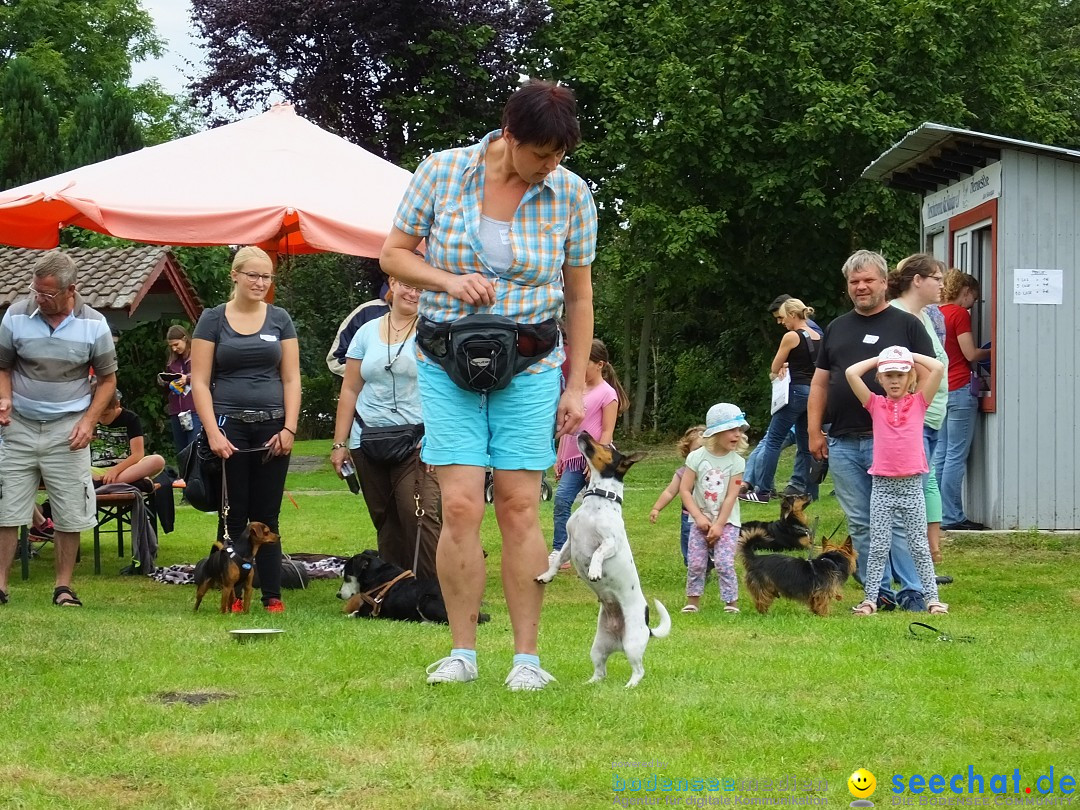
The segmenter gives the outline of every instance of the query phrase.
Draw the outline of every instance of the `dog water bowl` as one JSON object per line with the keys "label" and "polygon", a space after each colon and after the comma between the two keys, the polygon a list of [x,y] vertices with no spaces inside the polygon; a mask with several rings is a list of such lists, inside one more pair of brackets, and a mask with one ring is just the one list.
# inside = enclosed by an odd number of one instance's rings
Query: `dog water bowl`
{"label": "dog water bowl", "polygon": [[240,643],[247,643],[256,640],[272,638],[286,631],[279,629],[255,628],[250,629],[235,629],[228,632]]}

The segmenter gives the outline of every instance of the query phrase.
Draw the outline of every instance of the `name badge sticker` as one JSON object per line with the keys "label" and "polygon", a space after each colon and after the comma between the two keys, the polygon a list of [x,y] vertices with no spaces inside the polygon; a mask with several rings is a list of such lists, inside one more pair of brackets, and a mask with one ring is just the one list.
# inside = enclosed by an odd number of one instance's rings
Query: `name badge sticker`
{"label": "name badge sticker", "polygon": [[862,343],[872,345],[877,343],[879,339],[879,336],[870,334],[866,334],[863,339]]}
{"label": "name badge sticker", "polygon": [[276,335],[268,334],[264,334],[260,333],[260,339],[267,342],[276,342],[278,339]]}

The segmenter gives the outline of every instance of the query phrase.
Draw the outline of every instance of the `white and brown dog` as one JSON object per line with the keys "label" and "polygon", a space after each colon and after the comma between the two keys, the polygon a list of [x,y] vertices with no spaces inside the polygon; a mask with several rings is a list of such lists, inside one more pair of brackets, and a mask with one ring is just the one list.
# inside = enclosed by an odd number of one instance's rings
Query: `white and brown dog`
{"label": "white and brown dog", "polygon": [[557,558],[550,561],[548,570],[537,578],[537,582],[550,583],[562,565],[569,557],[580,577],[586,581],[597,595],[600,605],[597,630],[591,652],[594,669],[590,684],[606,677],[606,661],[613,652],[623,650],[631,666],[632,675],[626,686],[635,687],[644,676],[643,657],[650,636],[665,637],[670,633],[671,623],[668,612],[659,600],[653,600],[661,619],[655,630],[649,627],[649,608],[643,594],[622,517],[623,479],[630,467],[645,456],[640,453],[625,457],[612,445],[601,445],[584,431],[578,435],[578,444],[589,464],[591,476],[580,507],[567,522],[568,539]]}

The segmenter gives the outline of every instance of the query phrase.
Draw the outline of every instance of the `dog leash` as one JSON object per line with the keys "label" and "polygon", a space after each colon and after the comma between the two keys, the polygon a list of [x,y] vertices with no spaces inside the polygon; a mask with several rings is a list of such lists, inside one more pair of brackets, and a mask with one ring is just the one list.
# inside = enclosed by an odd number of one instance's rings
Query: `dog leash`
{"label": "dog leash", "polygon": [[404,571],[393,579],[370,591],[360,593],[359,595],[363,603],[370,605],[372,609],[371,615],[372,619],[378,617],[385,594],[395,585],[400,581],[410,578],[415,578],[413,571]]}
{"label": "dog leash", "polygon": [[[959,636],[952,636],[934,627],[922,622],[911,622],[909,625],[909,630],[914,640],[924,641],[925,640],[934,640],[942,642],[950,642],[954,641],[964,643],[970,643],[974,642],[975,638],[969,635]],[[915,628],[922,628],[918,630]]]}
{"label": "dog leash", "polygon": [[414,544],[414,558],[412,568],[413,573],[417,570],[421,539],[421,529],[422,519],[426,513],[421,504],[421,486],[420,481],[423,474],[422,464],[419,452],[416,452],[416,473],[414,477],[414,495],[416,524],[416,528]]}

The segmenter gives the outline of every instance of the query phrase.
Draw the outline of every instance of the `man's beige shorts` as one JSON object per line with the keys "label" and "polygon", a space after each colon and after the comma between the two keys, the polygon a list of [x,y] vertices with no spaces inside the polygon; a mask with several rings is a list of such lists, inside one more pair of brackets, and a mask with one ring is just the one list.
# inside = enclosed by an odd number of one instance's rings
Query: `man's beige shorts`
{"label": "man's beige shorts", "polygon": [[96,526],[96,500],[90,469],[90,448],[74,451],[69,448],[68,437],[82,414],[75,414],[45,423],[25,419],[13,413],[10,425],[2,428],[0,448],[0,527],[30,525],[39,481],[44,482],[51,505],[55,529],[66,532],[79,532]]}

